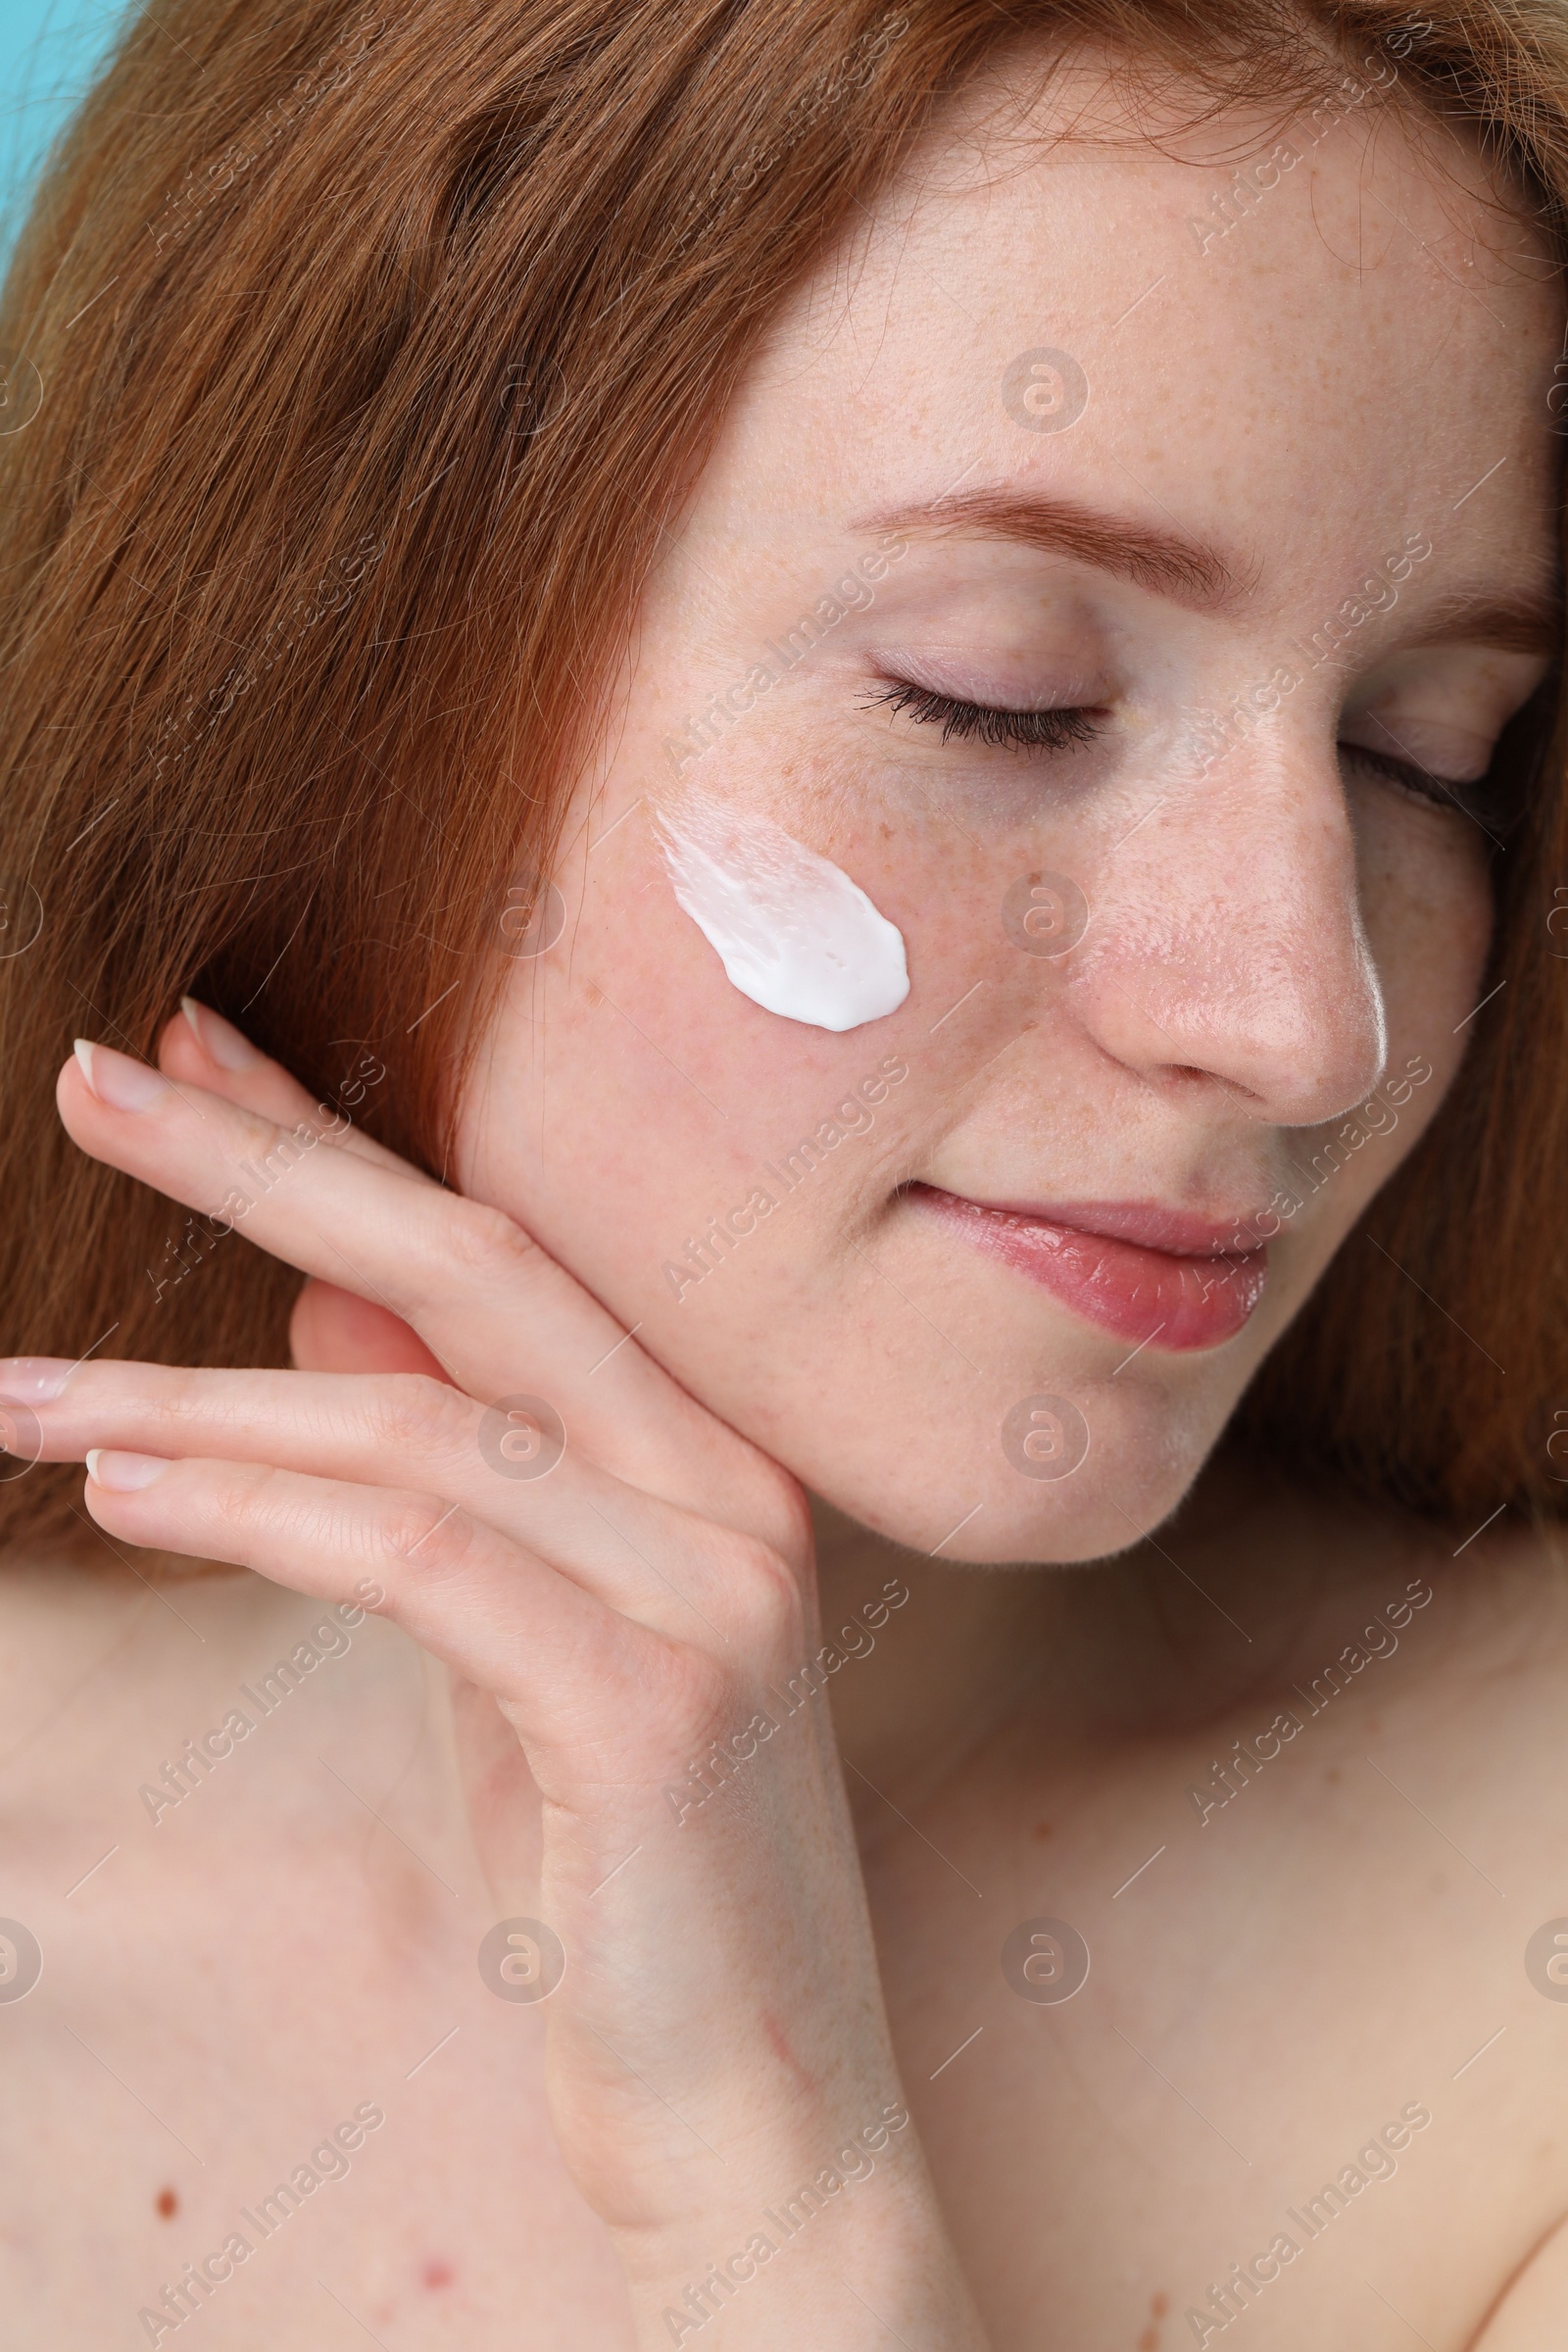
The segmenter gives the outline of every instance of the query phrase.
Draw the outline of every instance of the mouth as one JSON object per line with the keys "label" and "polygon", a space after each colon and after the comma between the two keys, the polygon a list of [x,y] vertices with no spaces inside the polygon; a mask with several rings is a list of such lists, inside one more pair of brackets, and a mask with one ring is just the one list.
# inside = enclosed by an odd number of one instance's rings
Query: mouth
{"label": "mouth", "polygon": [[1244,1328],[1261,1298],[1269,1271],[1267,1247],[1236,1250],[1237,1223],[1219,1224],[1153,1204],[1131,1202],[990,1203],[914,1183],[905,1196],[968,1242],[1006,1262],[1088,1322],[1158,1351],[1187,1352],[1220,1346]]}

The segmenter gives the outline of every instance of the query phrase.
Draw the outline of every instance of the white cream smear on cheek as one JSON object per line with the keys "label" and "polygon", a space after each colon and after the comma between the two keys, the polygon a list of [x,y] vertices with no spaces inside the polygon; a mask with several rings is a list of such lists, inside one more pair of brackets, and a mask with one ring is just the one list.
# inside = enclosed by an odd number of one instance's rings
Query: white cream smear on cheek
{"label": "white cream smear on cheek", "polygon": [[751,1002],[785,1018],[840,1033],[885,1016],[906,1001],[909,983],[903,936],[843,870],[763,817],[731,809],[688,789],[673,807],[656,811],[662,846],[677,902],[718,955],[730,982]]}

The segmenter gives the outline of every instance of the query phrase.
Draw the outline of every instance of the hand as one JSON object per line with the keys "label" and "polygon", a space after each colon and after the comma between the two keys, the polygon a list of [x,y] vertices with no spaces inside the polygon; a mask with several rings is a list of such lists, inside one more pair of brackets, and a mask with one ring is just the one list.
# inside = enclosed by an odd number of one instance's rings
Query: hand
{"label": "hand", "polygon": [[[611,2230],[629,2280],[640,2343],[868,2348],[895,2332],[931,2352],[975,2352],[984,2343],[902,2100],[831,1721],[809,1665],[820,1646],[808,1509],[796,1482],[694,1401],[507,1215],[443,1188],[330,1114],[210,1011],[194,1009],[165,1031],[158,1073],[97,1045],[62,1072],[58,1106],[77,1145],[209,1216],[219,1214],[309,1277],[293,1329],[299,1370],[215,1371],[88,1360],[49,1398],[47,1370],[0,1363],[0,1389],[32,1404],[48,1459],[91,1458],[86,1506],[108,1533],[137,1545],[240,1565],[329,1601],[369,1600],[500,1707],[539,1794],[516,1775],[516,1798],[542,1807],[541,1915],[564,1947],[565,1972],[547,2008],[547,2080],[555,2130],[580,2190]],[[766,2219],[810,2181],[810,2227],[794,2235]],[[470,1795],[481,1851],[504,1852],[510,1824],[484,1820],[476,1771]],[[701,1803],[690,1772],[721,1751]]]}

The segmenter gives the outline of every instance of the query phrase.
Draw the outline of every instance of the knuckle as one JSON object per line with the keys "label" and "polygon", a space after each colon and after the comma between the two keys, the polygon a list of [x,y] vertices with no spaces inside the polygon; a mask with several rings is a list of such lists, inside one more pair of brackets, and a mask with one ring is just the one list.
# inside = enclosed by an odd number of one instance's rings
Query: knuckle
{"label": "knuckle", "polygon": [[471,1436],[474,1417],[473,1403],[461,1392],[432,1375],[410,1373],[384,1376],[375,1383],[368,1407],[369,1436],[376,1448],[400,1457],[424,1455],[453,1447],[464,1436]]}
{"label": "knuckle", "polygon": [[201,1400],[192,1382],[156,1379],[148,1384],[140,1400],[149,1431],[161,1435],[184,1432],[200,1413]]}
{"label": "knuckle", "polygon": [[413,1571],[424,1578],[444,1576],[463,1566],[473,1553],[477,1530],[466,1512],[432,1495],[413,1494],[387,1496],[376,1517],[371,1548],[380,1564]]}
{"label": "knuckle", "polygon": [[236,1163],[246,1162],[273,1179],[302,1157],[309,1146],[303,1143],[297,1131],[244,1106],[234,1106],[235,1129],[233,1157]]}
{"label": "knuckle", "polygon": [[770,1528],[770,1542],[785,1560],[810,1556],[814,1542],[811,1508],[805,1491],[796,1480],[769,1463],[759,1499],[760,1523]]}
{"label": "knuckle", "polygon": [[238,1531],[253,1531],[288,1508],[292,1491],[283,1473],[269,1464],[226,1465],[215,1480],[210,1474],[203,1481],[218,1518]]}
{"label": "knuckle", "polygon": [[462,1197],[442,1196],[442,1206],[448,1215],[442,1243],[465,1270],[513,1280],[534,1274],[547,1260],[543,1250],[506,1213],[487,1204]]}
{"label": "knuckle", "polygon": [[804,1598],[798,1579],[780,1553],[760,1539],[742,1537],[730,1556],[732,1607],[739,1628],[749,1644],[765,1654],[798,1648],[807,1632]]}

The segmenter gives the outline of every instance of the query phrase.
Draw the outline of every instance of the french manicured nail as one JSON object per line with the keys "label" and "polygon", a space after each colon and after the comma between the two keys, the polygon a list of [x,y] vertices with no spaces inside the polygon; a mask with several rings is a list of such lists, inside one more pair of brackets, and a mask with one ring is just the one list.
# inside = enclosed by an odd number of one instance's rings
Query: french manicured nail
{"label": "french manicured nail", "polygon": [[95,1483],[111,1492],[129,1492],[148,1487],[171,1466],[167,1459],[134,1452],[96,1448],[88,1451],[85,1458],[88,1475]]}
{"label": "french manicured nail", "polygon": [[182,997],[181,1010],[198,1042],[211,1059],[224,1069],[237,1071],[256,1066],[265,1058],[235,1027],[215,1011],[189,997]]}
{"label": "french manicured nail", "polygon": [[103,1103],[126,1111],[141,1111],[169,1092],[167,1083],[156,1070],[104,1045],[79,1039],[74,1041],[75,1055],[89,1089]]}
{"label": "french manicured nail", "polygon": [[0,1358],[0,1394],[17,1400],[31,1403],[54,1400],[61,1395],[70,1374],[76,1367],[73,1361],[40,1357]]}

